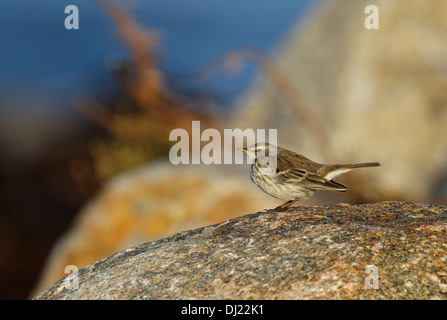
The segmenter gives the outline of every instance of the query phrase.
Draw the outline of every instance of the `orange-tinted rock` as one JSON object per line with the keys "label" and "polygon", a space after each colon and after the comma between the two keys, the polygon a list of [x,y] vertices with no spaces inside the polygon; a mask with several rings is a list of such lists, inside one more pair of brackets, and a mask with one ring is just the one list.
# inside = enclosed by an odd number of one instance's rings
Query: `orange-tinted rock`
{"label": "orange-tinted rock", "polygon": [[111,180],[103,189],[79,214],[68,231],[56,244],[49,258],[40,280],[34,292],[37,293],[45,289],[65,275],[65,267],[72,264],[80,269],[96,261],[123,249],[177,232],[216,223],[254,211],[277,206],[281,203],[260,191],[250,182],[247,165],[245,175],[234,175],[234,166],[229,167],[197,165],[183,165],[175,166],[169,163],[158,163],[128,171]]}

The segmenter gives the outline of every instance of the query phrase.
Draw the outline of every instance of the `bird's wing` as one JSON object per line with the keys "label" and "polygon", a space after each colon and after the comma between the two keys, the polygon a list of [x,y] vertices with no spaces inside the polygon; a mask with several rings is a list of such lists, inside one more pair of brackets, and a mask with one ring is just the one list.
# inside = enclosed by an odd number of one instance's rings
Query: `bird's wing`
{"label": "bird's wing", "polygon": [[322,177],[316,173],[310,171],[303,168],[298,168],[296,163],[291,163],[286,159],[278,157],[277,162],[276,178],[278,182],[291,183],[304,183],[305,179],[308,187],[315,190],[327,190],[342,191],[346,191],[346,186],[331,180],[326,179]]}
{"label": "bird's wing", "polygon": [[311,173],[307,176],[307,180],[311,181],[315,190],[325,190],[342,191],[346,191],[346,186],[340,183],[336,182],[335,181],[326,179],[316,174]]}

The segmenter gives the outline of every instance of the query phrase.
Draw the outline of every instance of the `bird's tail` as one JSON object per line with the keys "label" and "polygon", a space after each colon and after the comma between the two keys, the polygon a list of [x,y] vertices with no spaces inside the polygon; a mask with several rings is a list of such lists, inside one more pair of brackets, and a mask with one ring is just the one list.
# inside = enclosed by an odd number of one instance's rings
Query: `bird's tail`
{"label": "bird's tail", "polygon": [[369,162],[365,163],[352,164],[338,165],[331,165],[326,167],[321,170],[323,172],[319,172],[320,176],[321,176],[328,180],[331,180],[336,177],[342,174],[350,171],[357,168],[374,167],[380,166],[380,163],[376,162]]}
{"label": "bird's tail", "polygon": [[376,167],[382,165],[378,162],[366,162],[368,163],[363,163],[347,165],[348,166],[353,169],[357,168],[368,167]]}

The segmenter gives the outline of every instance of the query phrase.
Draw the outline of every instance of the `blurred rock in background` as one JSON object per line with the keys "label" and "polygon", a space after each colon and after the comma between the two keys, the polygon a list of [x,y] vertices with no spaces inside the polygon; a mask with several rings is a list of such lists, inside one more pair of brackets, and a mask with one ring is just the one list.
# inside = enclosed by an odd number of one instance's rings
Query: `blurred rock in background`
{"label": "blurred rock in background", "polygon": [[153,240],[181,231],[218,223],[231,218],[277,206],[280,201],[264,195],[251,182],[248,176],[248,166],[246,176],[235,175],[230,167],[198,165],[182,165],[174,166],[168,162],[159,162],[127,171],[108,182],[98,194],[78,215],[68,232],[61,238],[53,249],[40,280],[31,296],[36,295],[64,276],[66,266],[73,265],[80,269],[96,261],[107,257],[116,252],[135,245]]}
{"label": "blurred rock in background", "polygon": [[[259,81],[241,103],[242,108],[234,117],[234,125],[243,128],[278,128],[279,144],[305,155],[318,163],[380,161],[383,167],[372,170],[365,170],[349,173],[339,180],[348,184],[348,192],[339,197],[362,202],[388,199],[427,202],[432,201],[445,202],[447,197],[447,80],[447,21],[442,13],[447,12],[447,2],[442,0],[424,2],[415,0],[369,1],[344,0],[323,2],[292,35],[276,59],[283,78],[269,76],[271,70],[266,68],[268,79]],[[367,30],[364,26],[366,5],[377,5],[379,12],[379,30]]]}

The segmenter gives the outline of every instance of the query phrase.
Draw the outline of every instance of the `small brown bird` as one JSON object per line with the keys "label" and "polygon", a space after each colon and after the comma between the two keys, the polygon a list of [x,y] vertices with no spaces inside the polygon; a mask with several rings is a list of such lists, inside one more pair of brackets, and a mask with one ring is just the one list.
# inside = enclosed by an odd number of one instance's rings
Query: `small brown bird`
{"label": "small brown bird", "polygon": [[353,169],[365,167],[375,167],[381,164],[377,162],[372,162],[356,164],[330,165],[316,163],[305,157],[289,150],[266,143],[259,143],[246,148],[239,149],[255,160],[250,169],[250,179],[262,190],[273,197],[287,201],[273,210],[284,209],[289,207],[297,201],[305,200],[312,196],[317,190],[324,190],[345,192],[347,187],[344,185],[332,180],[334,178]]}

